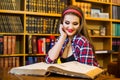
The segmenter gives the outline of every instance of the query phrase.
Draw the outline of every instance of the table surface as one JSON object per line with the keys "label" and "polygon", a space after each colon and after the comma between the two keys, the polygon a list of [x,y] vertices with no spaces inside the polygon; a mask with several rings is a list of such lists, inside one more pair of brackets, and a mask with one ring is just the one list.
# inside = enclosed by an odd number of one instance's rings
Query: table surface
{"label": "table surface", "polygon": [[[41,76],[28,76],[14,75],[10,74],[7,72],[11,69],[0,68],[0,80],[87,80],[85,79],[78,78],[66,76],[54,74],[51,75],[46,77],[44,76],[45,77]],[[119,79],[104,75],[101,75],[94,80],[120,80],[120,77]]]}

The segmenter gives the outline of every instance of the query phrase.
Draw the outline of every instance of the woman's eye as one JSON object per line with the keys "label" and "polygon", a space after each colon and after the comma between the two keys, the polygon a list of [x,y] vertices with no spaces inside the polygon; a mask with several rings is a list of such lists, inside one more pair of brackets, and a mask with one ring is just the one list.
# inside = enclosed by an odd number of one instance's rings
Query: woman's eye
{"label": "woman's eye", "polygon": [[69,24],[68,20],[66,23],[65,21],[65,24]]}
{"label": "woman's eye", "polygon": [[74,25],[78,25],[78,23],[73,23]]}

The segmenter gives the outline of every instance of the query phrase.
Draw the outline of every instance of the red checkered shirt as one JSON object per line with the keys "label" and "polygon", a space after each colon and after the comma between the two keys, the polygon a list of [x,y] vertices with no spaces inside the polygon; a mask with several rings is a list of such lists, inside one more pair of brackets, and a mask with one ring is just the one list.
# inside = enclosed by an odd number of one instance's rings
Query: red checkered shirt
{"label": "red checkered shirt", "polygon": [[[84,36],[76,35],[75,35],[71,43],[72,43],[72,52],[75,59],[77,61],[81,63],[82,63],[95,66],[99,66],[97,60],[95,58],[92,47],[89,42]],[[69,38],[67,38],[64,43],[62,48],[60,52],[60,54],[58,58],[62,56],[62,52],[63,53],[66,46],[69,40],[67,39]],[[47,54],[45,59],[46,63],[55,63],[57,59],[54,61],[51,60]]]}

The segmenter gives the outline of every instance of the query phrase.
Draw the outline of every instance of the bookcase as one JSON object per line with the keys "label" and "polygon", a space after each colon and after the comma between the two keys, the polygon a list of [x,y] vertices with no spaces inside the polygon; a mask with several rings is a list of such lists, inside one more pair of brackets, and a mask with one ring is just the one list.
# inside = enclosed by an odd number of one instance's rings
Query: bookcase
{"label": "bookcase", "polygon": [[[70,4],[75,5],[76,5],[82,8],[85,13],[86,23],[87,21],[88,29],[89,33],[93,41],[95,48],[95,50],[101,50],[99,51],[105,50],[109,51],[113,50],[112,54],[106,53],[96,54],[98,61],[102,67],[106,68],[108,63],[111,61],[116,60],[117,53],[119,45],[120,45],[119,40],[120,42],[120,32],[119,34],[120,26],[120,17],[118,17],[119,10],[120,8],[119,7],[120,5],[114,2],[114,0],[2,0],[0,3],[0,19],[1,17],[0,24],[0,66],[3,67],[12,67],[30,64],[41,61],[44,61],[44,58],[48,50],[53,43],[51,42],[54,41],[59,36],[58,27],[59,21],[61,14],[60,14],[63,8]],[[5,37],[7,37],[7,41],[5,44]],[[10,49],[12,51],[8,51],[9,47]],[[10,38],[8,40],[8,37],[12,37]],[[3,49],[7,49],[8,50],[7,51],[5,50]],[[10,53],[8,55],[8,52],[12,52]],[[48,48],[47,44],[48,45],[50,46]],[[97,14],[93,14],[96,13],[97,11]],[[42,46],[44,47],[39,47]]]}
{"label": "bookcase", "polygon": [[95,50],[104,50],[113,51],[110,53],[106,53],[96,54],[96,56],[98,60],[98,61],[102,67],[106,68],[108,63],[111,61],[117,60],[116,59],[116,58],[119,46],[120,46],[119,42],[120,40],[120,32],[119,34],[120,26],[120,20],[119,20],[120,18],[118,14],[120,12],[118,11],[120,8],[119,9],[120,4],[117,2],[114,1],[116,0],[72,0],[72,4],[77,6],[81,7],[84,12],[86,20],[88,26],[88,30],[91,38],[92,38],[94,46],[95,46]]}
{"label": "bookcase", "polygon": [[47,52],[54,43],[55,39],[59,36],[59,32],[58,32],[57,28],[61,14],[60,14],[64,7],[65,7],[69,4],[68,0],[27,0],[2,0],[0,3],[0,19],[1,17],[0,24],[0,67],[12,67],[25,65],[30,64],[37,62],[44,61],[45,56]]}

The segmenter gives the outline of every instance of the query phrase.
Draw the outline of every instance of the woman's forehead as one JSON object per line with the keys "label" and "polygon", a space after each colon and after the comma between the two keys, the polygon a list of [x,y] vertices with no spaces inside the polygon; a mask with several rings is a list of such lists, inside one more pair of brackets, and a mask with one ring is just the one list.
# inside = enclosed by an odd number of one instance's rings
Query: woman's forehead
{"label": "woman's forehead", "polygon": [[71,14],[67,14],[64,16],[64,20],[77,21],[81,20],[80,19],[78,16]]}

